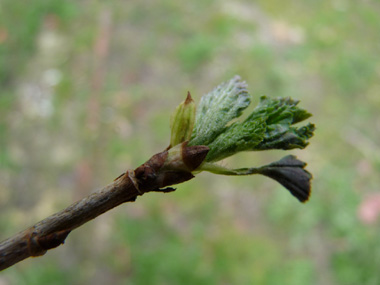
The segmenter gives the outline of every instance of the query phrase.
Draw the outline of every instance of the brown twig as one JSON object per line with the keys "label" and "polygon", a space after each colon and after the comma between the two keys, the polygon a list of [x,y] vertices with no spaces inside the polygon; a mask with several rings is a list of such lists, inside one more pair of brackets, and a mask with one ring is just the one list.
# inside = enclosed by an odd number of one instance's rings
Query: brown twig
{"label": "brown twig", "polygon": [[102,189],[75,203],[63,210],[39,222],[33,226],[4,241],[0,245],[0,271],[22,260],[32,256],[39,256],[45,254],[47,250],[58,246],[63,243],[68,234],[74,229],[91,220],[103,213],[117,206],[122,203],[133,200],[139,193],[127,175],[123,175],[112,183]]}
{"label": "brown twig", "polygon": [[187,141],[177,147],[162,152],[155,155],[145,163],[134,170],[129,170],[121,175],[113,182],[102,189],[73,204],[67,208],[39,222],[33,226],[7,239],[0,243],[0,270],[3,270],[27,258],[44,255],[48,250],[57,247],[63,243],[70,232],[107,211],[123,203],[135,201],[138,196],[150,191],[170,192],[176,190],[173,188],[162,188],[170,185],[182,183],[194,177],[191,173],[194,170],[202,163],[206,156],[209,149],[205,146],[187,146]]}

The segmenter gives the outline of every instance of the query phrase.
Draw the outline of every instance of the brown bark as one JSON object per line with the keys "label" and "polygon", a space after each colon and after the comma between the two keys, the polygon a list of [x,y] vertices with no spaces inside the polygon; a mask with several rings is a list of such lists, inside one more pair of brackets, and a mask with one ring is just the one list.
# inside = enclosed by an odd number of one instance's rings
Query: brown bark
{"label": "brown bark", "polygon": [[167,186],[184,182],[194,177],[190,172],[194,170],[202,163],[206,156],[209,149],[204,146],[192,146],[188,147],[186,143],[182,143],[179,147],[164,151],[155,155],[142,165],[134,170],[130,170],[116,178],[115,181],[98,191],[75,203],[63,210],[50,216],[31,227],[7,239],[0,243],[0,271],[5,269],[27,258],[44,255],[48,250],[57,247],[63,243],[70,232],[107,211],[123,203],[135,201],[138,196],[151,191],[169,192],[176,190],[173,188],[162,188]]}
{"label": "brown bark", "polygon": [[47,250],[54,248],[63,243],[69,233],[76,228],[93,219],[103,213],[127,201],[134,201],[139,193],[128,175],[125,174],[116,180],[102,189],[75,203],[63,210],[39,222],[33,226],[4,241],[0,245],[0,270],[5,269],[22,260],[32,256],[37,256],[44,255]]}

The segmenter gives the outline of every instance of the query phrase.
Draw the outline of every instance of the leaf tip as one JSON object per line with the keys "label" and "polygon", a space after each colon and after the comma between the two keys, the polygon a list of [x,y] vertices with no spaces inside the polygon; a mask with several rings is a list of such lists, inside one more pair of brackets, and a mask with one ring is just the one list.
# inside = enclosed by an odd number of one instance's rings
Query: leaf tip
{"label": "leaf tip", "polygon": [[187,94],[187,96],[184,103],[186,105],[191,104],[193,101],[194,103],[194,101],[191,96],[190,91],[188,91]]}

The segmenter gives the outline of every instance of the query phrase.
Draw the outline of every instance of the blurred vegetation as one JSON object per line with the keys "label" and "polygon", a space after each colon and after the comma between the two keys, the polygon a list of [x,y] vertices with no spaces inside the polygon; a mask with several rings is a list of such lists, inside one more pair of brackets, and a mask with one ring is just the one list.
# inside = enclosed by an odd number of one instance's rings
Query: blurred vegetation
{"label": "blurred vegetation", "polygon": [[[299,204],[288,192],[271,180],[259,177],[231,178],[202,174],[195,180],[179,186],[176,192],[166,195],[152,193],[110,212],[70,234],[66,244],[43,257],[24,261],[0,274],[0,284],[166,284],[380,284],[380,250],[379,238],[380,132],[380,62],[379,57],[380,3],[374,0],[352,1],[344,0],[322,1],[187,1],[66,1],[36,0],[28,5],[19,1],[1,0],[0,8],[0,240],[7,237],[79,199],[112,180],[125,170],[137,166],[169,144],[169,114],[185,97],[188,89],[196,100],[215,86],[237,74],[246,80],[257,103],[259,96],[290,96],[301,101],[300,105],[314,114],[311,120],[318,128],[307,150],[291,152],[309,163],[308,169],[314,174],[312,198],[306,205]],[[286,153],[275,151],[239,155],[225,163],[239,167],[264,164],[280,158]]]}

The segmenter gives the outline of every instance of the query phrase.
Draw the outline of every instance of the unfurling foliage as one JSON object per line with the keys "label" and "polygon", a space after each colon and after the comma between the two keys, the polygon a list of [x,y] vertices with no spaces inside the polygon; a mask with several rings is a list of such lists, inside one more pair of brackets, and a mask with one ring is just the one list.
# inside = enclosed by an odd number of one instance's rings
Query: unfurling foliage
{"label": "unfurling foliage", "polygon": [[[251,97],[248,92],[246,83],[242,81],[239,76],[234,76],[230,81],[223,83],[204,96],[202,98],[197,108],[194,126],[188,146],[203,145],[209,147],[209,151],[203,163],[193,172],[207,171],[218,174],[227,175],[242,175],[261,174],[276,180],[289,190],[296,198],[303,202],[309,199],[311,174],[304,169],[306,163],[300,161],[294,156],[287,156],[280,160],[265,166],[239,169],[230,169],[220,166],[216,162],[242,151],[256,151],[276,149],[289,150],[297,148],[302,149],[308,145],[308,140],[312,137],[315,126],[310,123],[299,127],[294,125],[309,118],[311,114],[298,106],[299,101],[288,98],[270,98],[262,96],[258,105],[245,120],[237,120],[251,103]],[[189,138],[189,125],[186,120],[184,128]],[[182,136],[174,142],[179,143],[187,140]]]}

